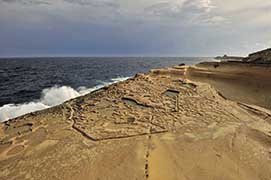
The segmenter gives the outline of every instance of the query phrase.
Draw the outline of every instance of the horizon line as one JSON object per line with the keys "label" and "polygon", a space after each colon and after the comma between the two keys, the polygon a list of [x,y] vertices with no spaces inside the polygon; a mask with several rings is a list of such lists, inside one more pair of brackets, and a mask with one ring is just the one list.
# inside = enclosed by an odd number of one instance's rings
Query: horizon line
{"label": "horizon line", "polygon": [[216,56],[190,56],[172,55],[39,55],[35,56],[0,56],[0,59],[4,59],[7,58],[11,59],[16,58],[147,58],[145,57],[152,58],[213,58]]}

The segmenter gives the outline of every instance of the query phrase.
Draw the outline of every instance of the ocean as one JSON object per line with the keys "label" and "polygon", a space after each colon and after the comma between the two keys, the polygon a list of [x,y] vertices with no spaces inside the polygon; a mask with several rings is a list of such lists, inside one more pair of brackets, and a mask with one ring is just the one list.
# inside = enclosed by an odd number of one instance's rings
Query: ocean
{"label": "ocean", "polygon": [[58,105],[68,100],[85,94],[102,87],[113,83],[127,79],[138,73],[143,73],[147,72],[151,69],[167,67],[177,65],[183,63],[190,65],[197,63],[201,61],[210,60],[210,58],[190,58],[172,57],[168,58],[164,57],[160,57],[156,58],[152,57],[97,57],[79,57],[75,58],[4,58],[0,59],[0,121],[4,121],[28,113]]}

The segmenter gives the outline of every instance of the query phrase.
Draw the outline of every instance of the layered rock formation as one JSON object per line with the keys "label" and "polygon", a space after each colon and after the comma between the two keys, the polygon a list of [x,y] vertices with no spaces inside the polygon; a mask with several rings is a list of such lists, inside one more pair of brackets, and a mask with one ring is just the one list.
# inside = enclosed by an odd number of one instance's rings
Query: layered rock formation
{"label": "layered rock formation", "polygon": [[264,50],[250,54],[249,55],[248,57],[244,59],[245,62],[256,63],[271,63],[271,48]]}
{"label": "layered rock formation", "polygon": [[188,68],[187,76],[190,80],[207,83],[213,86],[217,90],[224,96],[231,100],[236,101],[257,105],[266,108],[271,109],[271,65],[267,64],[241,63],[243,62],[204,62]]}
{"label": "layered rock formation", "polygon": [[89,179],[141,179],[150,179],[207,180],[212,179],[237,180],[256,180],[271,179],[271,114],[270,110],[254,105],[229,100],[208,84],[203,82],[202,74],[210,73],[209,65],[205,67],[192,67],[180,66],[158,70],[154,70],[147,74],[142,74],[123,82],[106,87],[85,96],[74,99],[54,108],[26,115],[0,124],[0,179],[66,179]]}
{"label": "layered rock formation", "polygon": [[219,60],[225,62],[240,62],[254,64],[271,64],[271,48],[267,49],[253,53],[249,54],[247,57],[231,56],[227,56],[227,55],[215,57],[216,60]]}

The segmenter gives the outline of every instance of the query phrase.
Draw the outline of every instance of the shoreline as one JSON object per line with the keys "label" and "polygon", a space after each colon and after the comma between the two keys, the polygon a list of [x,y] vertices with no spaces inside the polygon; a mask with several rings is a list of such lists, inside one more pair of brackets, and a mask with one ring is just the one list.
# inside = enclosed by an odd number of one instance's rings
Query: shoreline
{"label": "shoreline", "polygon": [[[2,106],[0,106],[0,123],[31,113],[32,113],[57,106],[62,104],[69,100],[82,96],[83,96],[96,90],[115,83],[129,79],[131,77],[115,77],[117,78],[112,78],[108,81],[105,81],[98,85],[89,88],[81,86],[76,89],[73,88],[69,86],[54,86],[50,88],[43,89],[41,92],[40,99],[30,101],[30,102],[21,103],[17,104],[6,104]],[[57,100],[53,100],[52,97],[54,95]]]}
{"label": "shoreline", "polygon": [[[269,158],[270,158],[271,126],[271,110],[257,105],[237,100],[241,98],[254,99],[255,94],[251,93],[248,87],[257,89],[257,83],[254,87],[249,77],[244,79],[248,73],[256,74],[258,79],[270,77],[261,76],[263,68],[243,67],[230,68],[226,65],[213,66],[213,63],[205,63],[192,66],[177,66],[152,70],[148,73],[138,74],[134,77],[127,80],[104,87],[86,95],[75,98],[55,107],[18,117],[0,124],[0,179],[10,179],[14,177],[25,179],[29,177],[36,179],[83,179],[127,179],[181,179],[205,180],[222,177],[226,179],[255,180],[271,177]],[[244,84],[237,89],[233,82],[239,83],[245,80],[251,85]],[[259,97],[256,103],[265,106]],[[250,92],[239,96],[238,92]],[[265,70],[270,72],[269,67]]]}

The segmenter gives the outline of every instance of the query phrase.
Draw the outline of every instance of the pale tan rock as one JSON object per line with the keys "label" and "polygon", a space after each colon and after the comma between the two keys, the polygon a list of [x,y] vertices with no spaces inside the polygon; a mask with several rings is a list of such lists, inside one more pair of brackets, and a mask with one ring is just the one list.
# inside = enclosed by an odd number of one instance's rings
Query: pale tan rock
{"label": "pale tan rock", "polygon": [[[256,180],[271,179],[271,138],[270,111],[264,106],[251,105],[247,102],[237,102],[229,100],[210,85],[205,83],[206,74],[218,74],[217,69],[214,73],[207,65],[196,67],[176,67],[159,70],[154,70],[147,74],[142,74],[126,81],[115,84],[92,93],[69,101],[57,107],[26,115],[0,124],[0,180],[15,179],[21,180],[26,179],[50,180],[55,179],[71,180],[138,179],[169,180],[173,179],[184,180],[208,180],[213,179],[236,180]],[[232,73],[232,70],[226,73]]]}

